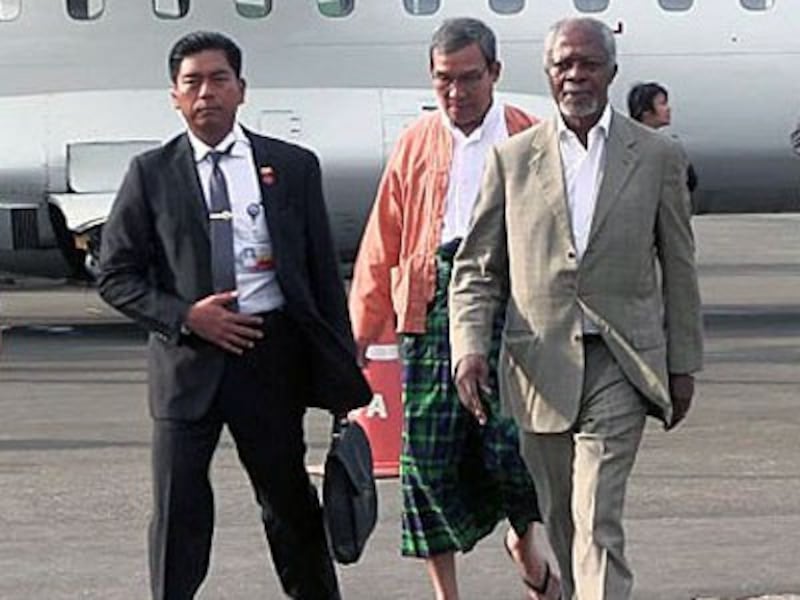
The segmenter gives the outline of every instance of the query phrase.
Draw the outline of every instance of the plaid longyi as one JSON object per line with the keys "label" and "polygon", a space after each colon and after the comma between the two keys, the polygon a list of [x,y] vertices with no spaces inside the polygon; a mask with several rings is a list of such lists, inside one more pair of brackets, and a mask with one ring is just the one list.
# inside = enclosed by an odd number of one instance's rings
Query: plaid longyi
{"label": "plaid longyi", "polygon": [[[440,247],[437,256],[437,285],[434,299],[428,309],[426,333],[418,335],[404,335],[402,339],[404,422],[400,469],[403,503],[401,552],[405,556],[427,557],[449,551],[469,551],[503,519],[508,518],[515,530],[521,534],[532,521],[540,521],[535,488],[519,453],[517,428],[512,418],[501,416],[499,397],[495,391],[486,398],[488,421],[483,427],[460,404],[451,375],[447,296],[456,244]],[[496,322],[490,359],[492,389],[497,390],[496,369],[502,325],[502,314]]]}

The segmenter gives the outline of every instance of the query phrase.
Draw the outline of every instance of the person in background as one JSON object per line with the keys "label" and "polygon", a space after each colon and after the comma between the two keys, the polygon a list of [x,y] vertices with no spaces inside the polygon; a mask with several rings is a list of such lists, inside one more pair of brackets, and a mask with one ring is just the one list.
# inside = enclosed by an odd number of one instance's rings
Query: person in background
{"label": "person in background", "polygon": [[[491,146],[530,126],[534,121],[521,110],[495,101],[493,91],[501,71],[493,32],[477,19],[461,18],[446,20],[434,33],[429,49],[430,73],[440,110],[422,116],[403,132],[385,169],[357,256],[349,299],[352,324],[359,355],[364,362],[367,346],[400,335],[404,379],[403,386],[404,426],[400,467],[403,497],[402,555],[424,558],[437,600],[458,599],[455,553],[469,551],[504,518],[511,522],[503,542],[523,577],[529,599],[558,599],[560,582],[534,548],[534,525],[540,518],[535,489],[518,451],[518,433],[512,419],[501,415],[494,372],[485,381],[480,409],[469,413],[461,404],[451,377],[447,297],[453,255],[466,232],[477,195],[486,154]],[[490,363],[496,362],[501,322],[497,318]]]}
{"label": "person in background", "polygon": [[[668,100],[668,93],[665,87],[655,82],[635,84],[628,93],[627,101],[629,114],[631,118],[653,129],[658,129],[669,126],[671,122],[671,110]],[[687,185],[691,193],[697,186],[698,180],[696,172],[692,164],[688,162],[687,173]]]}
{"label": "person in background", "polygon": [[558,21],[545,38],[544,68],[558,111],[554,117],[496,146],[487,159],[483,185],[470,227],[455,258],[450,299],[451,349],[461,401],[478,412],[489,363],[494,315],[506,309],[499,373],[501,397],[519,422],[522,454],[533,474],[552,546],[559,563],[566,600],[626,600],[632,597],[633,575],[627,560],[622,519],[628,478],[634,465],[647,414],[657,415],[667,427],[673,427],[688,414],[694,391],[693,374],[703,365],[700,304],[683,155],[676,142],[635,123],[610,107],[607,92],[617,72],[614,33],[599,20],[584,18]]}

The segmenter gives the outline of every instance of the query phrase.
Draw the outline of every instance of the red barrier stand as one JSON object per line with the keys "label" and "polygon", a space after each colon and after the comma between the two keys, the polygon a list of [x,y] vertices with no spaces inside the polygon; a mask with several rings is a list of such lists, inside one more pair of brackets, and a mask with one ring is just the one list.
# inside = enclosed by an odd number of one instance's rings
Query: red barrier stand
{"label": "red barrier stand", "polygon": [[402,369],[396,344],[370,346],[366,355],[370,359],[364,370],[365,376],[371,387],[373,394],[371,402],[366,406],[351,412],[350,416],[363,427],[370,442],[373,458],[373,468],[375,477],[396,477],[399,473],[399,459],[400,455],[403,419],[402,398]]}

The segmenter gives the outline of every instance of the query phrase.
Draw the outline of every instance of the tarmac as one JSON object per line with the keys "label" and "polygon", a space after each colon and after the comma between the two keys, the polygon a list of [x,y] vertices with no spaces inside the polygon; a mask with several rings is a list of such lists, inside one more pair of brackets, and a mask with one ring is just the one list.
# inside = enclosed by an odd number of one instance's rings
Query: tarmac
{"label": "tarmac", "polygon": [[[697,400],[685,424],[667,434],[650,422],[630,484],[626,512],[627,549],[636,577],[635,598],[648,600],[719,599],[800,599],[800,249],[800,214],[695,217],[699,268],[706,323],[706,369],[699,374]],[[0,359],[0,587],[1,600],[147,599],[146,530],[150,504],[149,457],[150,425],[146,407],[145,335],[101,302],[93,289],[26,279],[0,285],[1,321],[6,327]],[[283,597],[269,559],[254,498],[228,437],[224,437],[213,463],[212,477],[216,493],[216,531],[210,572],[198,598],[202,600],[245,600]],[[397,478],[379,480],[380,519],[361,562],[339,570],[343,595],[346,600],[421,599],[432,597],[422,562],[399,556],[400,490]],[[462,600],[500,600],[524,598],[523,589],[502,548],[503,523],[472,552],[458,559]],[[307,417],[308,464],[321,464],[327,445],[329,422],[326,414],[313,410]]]}

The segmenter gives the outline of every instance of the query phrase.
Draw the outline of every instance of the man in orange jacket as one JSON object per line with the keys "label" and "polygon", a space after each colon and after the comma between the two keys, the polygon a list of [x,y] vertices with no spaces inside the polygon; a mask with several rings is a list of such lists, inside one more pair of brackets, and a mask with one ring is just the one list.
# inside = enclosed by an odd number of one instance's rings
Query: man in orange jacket
{"label": "man in orange jacket", "polygon": [[533,546],[533,524],[540,520],[535,489],[518,452],[518,434],[512,419],[501,416],[496,386],[486,390],[484,413],[473,416],[460,403],[451,375],[448,335],[447,296],[453,255],[468,227],[473,205],[476,201],[486,154],[491,146],[532,125],[534,120],[521,110],[494,102],[493,91],[500,74],[494,33],[480,21],[464,18],[447,20],[435,31],[430,48],[430,71],[440,110],[419,117],[401,136],[384,172],[356,261],[350,296],[351,318],[359,355],[364,364],[368,345],[400,335],[404,377],[404,423],[401,474],[404,504],[402,554],[425,559],[437,600],[458,599],[454,553],[467,551],[493,530],[499,520],[508,519],[511,525],[505,537],[506,549],[517,564],[531,598],[558,598],[560,584]]}

